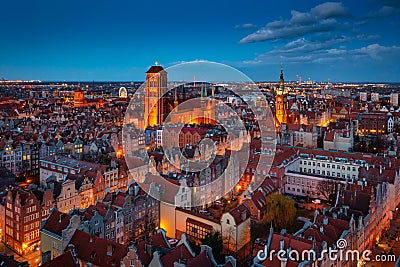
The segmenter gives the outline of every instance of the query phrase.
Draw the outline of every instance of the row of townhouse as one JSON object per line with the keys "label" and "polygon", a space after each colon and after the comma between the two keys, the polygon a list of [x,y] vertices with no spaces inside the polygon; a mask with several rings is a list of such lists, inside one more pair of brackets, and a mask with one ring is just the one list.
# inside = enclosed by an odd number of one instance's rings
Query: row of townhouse
{"label": "row of townhouse", "polygon": [[159,202],[142,191],[136,186],[127,193],[120,191],[113,193],[109,193],[105,195],[102,201],[90,206],[85,211],[77,211],[73,214],[79,214],[82,218],[80,229],[89,233],[103,237],[108,240],[112,240],[119,243],[129,244],[131,242],[137,242],[146,238],[153,234],[159,226]]}
{"label": "row of townhouse", "polygon": [[[56,267],[61,265],[66,267],[89,266],[105,266],[126,267],[130,266],[141,267],[196,267],[200,266],[205,267],[236,267],[236,260],[230,256],[225,258],[224,262],[220,263],[216,262],[211,248],[207,246],[202,246],[199,252],[195,253],[188,240],[185,234],[182,234],[177,243],[172,243],[167,239],[165,230],[159,229],[156,234],[142,241],[135,246],[134,245],[120,244],[113,241],[86,233],[76,228],[79,223],[74,222],[67,214],[60,213],[55,210],[47,220],[41,231],[42,238],[41,242],[46,251],[42,252],[42,257],[41,266],[48,267]],[[56,257],[49,257],[52,255]]]}
{"label": "row of townhouse", "polygon": [[34,142],[6,140],[7,141],[0,141],[0,165],[2,166],[12,173],[17,176],[26,176],[24,177],[34,176],[38,175],[39,171],[39,145]]}
{"label": "row of townhouse", "polygon": [[[145,194],[135,186],[130,192],[126,193],[120,191],[106,194],[103,200],[96,203],[83,210],[78,209],[68,213],[64,213],[55,208],[45,220],[41,229],[41,246],[42,262],[48,261],[62,254],[66,247],[66,241],[68,241],[68,234],[77,229],[87,233],[92,236],[97,236],[116,243],[123,244],[128,244],[137,243],[153,235],[159,227],[159,202]],[[68,225],[70,230],[61,231],[59,227],[64,227],[66,230]],[[56,234],[56,240],[54,240],[54,234]]]}
{"label": "row of townhouse", "polygon": [[41,208],[41,204],[34,193],[17,187],[10,186],[1,188],[0,215],[0,231],[1,241],[5,243],[10,248],[17,253],[22,255],[33,251],[39,244],[39,230],[42,217]]}
{"label": "row of townhouse", "polygon": [[[347,267],[365,264],[364,259],[360,256],[364,251],[373,249],[379,240],[383,230],[389,226],[390,218],[390,208],[387,183],[366,186],[347,183],[346,185],[340,188],[335,205],[329,210],[324,209],[321,214],[316,210],[313,220],[305,220],[303,227],[292,234],[288,234],[285,229],[279,234],[275,233],[271,226],[269,236],[264,237],[267,241],[265,247],[256,247],[256,252],[253,256],[254,267],[267,266],[286,266],[290,265],[303,266],[313,266],[328,267],[332,266]],[[344,253],[335,253],[332,257],[322,251],[337,251],[341,249]],[[395,257],[391,257],[391,262],[396,261]],[[281,249],[286,254],[278,254]],[[261,249],[262,253],[257,254]]]}

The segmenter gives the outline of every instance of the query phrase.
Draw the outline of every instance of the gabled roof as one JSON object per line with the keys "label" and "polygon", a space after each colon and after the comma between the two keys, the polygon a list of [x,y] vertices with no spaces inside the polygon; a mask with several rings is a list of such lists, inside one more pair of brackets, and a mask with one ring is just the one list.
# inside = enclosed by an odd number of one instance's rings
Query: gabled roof
{"label": "gabled roof", "polygon": [[72,216],[68,214],[60,212],[56,209],[53,209],[49,216],[45,222],[42,228],[50,232],[55,234],[60,237],[62,237],[62,230],[66,229],[68,226],[70,222],[70,220]]}
{"label": "gabled roof", "polygon": [[[180,260],[184,260],[182,261],[187,262],[194,258],[189,250],[186,245],[182,243],[171,250],[167,253],[161,257],[160,261],[161,259],[162,266],[167,267],[172,267],[174,266],[174,262],[180,262]],[[203,266],[201,265],[197,265],[198,267]]]}
{"label": "gabled roof", "polygon": [[248,219],[249,218],[251,214],[249,209],[245,204],[241,204],[236,207],[230,210],[229,212],[234,219],[235,220],[235,224],[238,225],[242,223]]}
{"label": "gabled roof", "polygon": [[214,267],[212,260],[209,255],[208,255],[206,250],[205,250],[191,260],[189,260],[186,266],[187,267],[197,267],[201,266],[202,267]]}
{"label": "gabled roof", "polygon": [[45,263],[40,266],[44,267],[78,267],[80,263],[76,263],[76,262],[72,254],[69,251],[57,257],[52,260]]}
{"label": "gabled roof", "polygon": [[[164,249],[165,250],[169,250],[170,248],[169,244],[162,232],[158,232],[158,233],[145,240],[141,242],[137,245],[137,253],[142,263],[146,266],[149,264],[152,258],[153,254],[153,249],[158,248]],[[151,253],[149,256],[148,249],[149,247],[150,249]]]}
{"label": "gabled roof", "polygon": [[[119,266],[121,259],[126,256],[127,252],[127,245],[123,245],[100,237],[93,236],[85,232],[78,230],[76,230],[74,234],[69,243],[73,245],[75,251],[78,258],[85,262],[89,262],[100,267]],[[109,250],[111,253],[107,254]]]}

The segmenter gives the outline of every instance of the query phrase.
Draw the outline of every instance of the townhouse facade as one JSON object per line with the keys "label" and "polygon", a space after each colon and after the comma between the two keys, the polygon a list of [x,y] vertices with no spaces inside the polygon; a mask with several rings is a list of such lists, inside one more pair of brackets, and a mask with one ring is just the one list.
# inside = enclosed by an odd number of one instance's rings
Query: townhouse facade
{"label": "townhouse facade", "polygon": [[33,250],[34,250],[40,240],[39,233],[41,218],[41,207],[39,202],[33,193],[17,188],[10,188],[7,195],[5,203],[5,244],[19,254],[24,254]]}

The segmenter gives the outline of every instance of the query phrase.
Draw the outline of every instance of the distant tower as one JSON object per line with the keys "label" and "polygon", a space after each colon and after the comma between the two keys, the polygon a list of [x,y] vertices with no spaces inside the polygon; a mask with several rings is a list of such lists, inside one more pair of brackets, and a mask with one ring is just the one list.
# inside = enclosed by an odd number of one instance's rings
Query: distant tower
{"label": "distant tower", "polygon": [[287,96],[285,92],[284,85],[284,81],[282,65],[281,64],[280,73],[280,80],[279,87],[276,93],[276,117],[280,124],[281,123],[287,123]]}
{"label": "distant tower", "polygon": [[158,66],[158,63],[155,63],[155,65],[150,67],[146,74],[146,85],[144,102],[145,110],[145,126],[159,125],[163,124],[165,118],[167,113],[167,97],[164,95],[167,91],[167,73],[162,66]]}
{"label": "distant tower", "polygon": [[75,92],[74,93],[74,107],[83,107],[85,103],[85,99],[83,90],[79,87],[81,86],[79,84]]}
{"label": "distant tower", "polygon": [[127,98],[127,89],[125,87],[121,87],[119,90],[119,98]]}
{"label": "distant tower", "polygon": [[176,89],[175,87],[174,96],[174,103],[173,108],[175,108],[179,105],[178,98],[178,91],[179,87],[177,87]]}

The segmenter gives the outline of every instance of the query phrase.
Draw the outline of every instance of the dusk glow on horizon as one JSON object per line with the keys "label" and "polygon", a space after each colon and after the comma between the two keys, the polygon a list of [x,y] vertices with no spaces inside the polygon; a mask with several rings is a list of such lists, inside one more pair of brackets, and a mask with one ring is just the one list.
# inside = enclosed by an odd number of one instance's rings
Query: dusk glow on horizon
{"label": "dusk glow on horizon", "polygon": [[154,1],[150,4],[142,1],[58,1],[30,1],[23,0],[2,2],[2,15],[0,19],[3,39],[0,43],[0,79],[12,80],[73,81],[141,81],[145,70],[156,61],[166,67],[177,63],[202,59],[226,64],[237,68],[256,81],[275,81],[280,63],[284,64],[287,81],[293,81],[300,77],[304,80],[325,81],[348,81],[399,82],[400,37],[397,33],[400,20],[400,2],[395,0],[381,0],[328,2],[320,1],[208,1],[197,2],[177,1]]}

